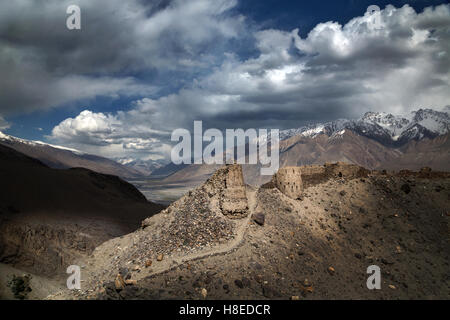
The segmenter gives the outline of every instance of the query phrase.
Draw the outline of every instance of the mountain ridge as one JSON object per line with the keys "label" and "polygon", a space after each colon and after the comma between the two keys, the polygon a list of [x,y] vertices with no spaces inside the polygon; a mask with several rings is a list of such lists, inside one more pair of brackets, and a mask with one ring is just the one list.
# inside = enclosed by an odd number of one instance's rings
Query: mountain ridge
{"label": "mountain ridge", "polygon": [[360,118],[355,120],[339,119],[334,121],[323,123],[319,123],[294,129],[284,130],[280,132],[280,139],[285,140],[293,136],[298,135],[313,137],[319,134],[325,134],[329,136],[346,129],[351,130],[357,133],[377,141],[387,146],[401,146],[412,140],[420,140],[424,138],[433,138],[450,132],[450,113],[447,111],[438,111],[431,109],[420,109],[405,116],[397,116],[390,113],[368,111]]}
{"label": "mountain ridge", "polygon": [[6,146],[31,157],[37,159],[52,168],[61,169],[75,168],[78,167],[89,169],[101,173],[114,175],[126,178],[132,178],[141,177],[143,173],[133,168],[125,166],[113,160],[106,158],[90,154],[74,149],[50,144],[39,141],[32,141],[11,136],[0,132],[0,145]]}
{"label": "mountain ridge", "polygon": [[[408,117],[400,116],[395,116],[389,113],[367,112],[359,119],[355,120],[339,119],[334,121],[280,131],[280,168],[288,165],[293,166],[309,165],[340,161],[352,163],[372,169],[399,170],[403,169],[416,170],[427,165],[435,170],[450,171],[450,148],[449,144],[450,116],[448,111],[437,111],[430,109],[420,109],[410,113]],[[193,185],[205,180],[218,166],[204,165],[190,165],[172,173],[166,180],[169,184],[178,180]],[[247,183],[254,184],[260,184],[268,182],[268,178],[259,174],[260,165],[244,165],[244,173]]]}

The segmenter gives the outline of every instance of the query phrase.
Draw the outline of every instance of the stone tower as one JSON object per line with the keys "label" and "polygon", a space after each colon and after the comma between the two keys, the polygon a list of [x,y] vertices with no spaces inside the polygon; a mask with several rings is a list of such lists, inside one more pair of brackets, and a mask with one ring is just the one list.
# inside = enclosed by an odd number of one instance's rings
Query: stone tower
{"label": "stone tower", "polygon": [[301,167],[287,167],[279,169],[279,170],[274,177],[273,181],[276,187],[284,194],[291,198],[296,199],[300,197],[303,190],[303,186],[301,172]]}
{"label": "stone tower", "polygon": [[246,217],[248,214],[248,204],[245,185],[243,175],[242,166],[237,164],[227,165],[221,168],[210,178],[208,180],[204,187],[210,193],[218,194],[219,198],[219,205],[223,215],[231,219],[238,219]]}

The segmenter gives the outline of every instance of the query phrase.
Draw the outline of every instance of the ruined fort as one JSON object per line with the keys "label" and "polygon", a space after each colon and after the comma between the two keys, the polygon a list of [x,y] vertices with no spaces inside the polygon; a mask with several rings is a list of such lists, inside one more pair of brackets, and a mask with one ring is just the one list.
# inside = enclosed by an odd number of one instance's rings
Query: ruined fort
{"label": "ruined fort", "polygon": [[236,165],[227,165],[219,170],[206,182],[205,186],[209,191],[210,195],[213,189],[214,193],[218,193],[219,206],[223,214],[224,215],[231,219],[238,219],[246,217],[248,214],[248,205],[247,201],[246,188],[243,177],[242,166],[234,164]]}
{"label": "ruined fort", "polygon": [[285,195],[293,199],[297,199],[301,197],[304,189],[319,184],[324,183],[329,180],[335,178],[355,179],[356,178],[366,177],[371,171],[356,165],[339,162],[337,163],[327,163],[324,165],[316,165],[297,167],[286,167],[282,168],[275,174],[270,182],[262,187],[267,188],[277,188]]}

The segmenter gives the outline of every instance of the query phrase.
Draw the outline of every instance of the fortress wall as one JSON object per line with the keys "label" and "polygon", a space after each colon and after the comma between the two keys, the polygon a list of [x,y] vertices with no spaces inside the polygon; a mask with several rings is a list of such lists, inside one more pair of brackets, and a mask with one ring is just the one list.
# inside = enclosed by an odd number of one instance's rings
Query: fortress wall
{"label": "fortress wall", "polygon": [[357,165],[349,164],[339,162],[337,163],[328,163],[322,166],[316,165],[297,167],[291,167],[281,168],[273,178],[271,182],[268,186],[273,186],[279,189],[285,195],[293,199],[298,199],[306,188],[323,183],[331,179],[337,178],[353,179],[358,178],[367,177],[370,171]]}
{"label": "fortress wall", "polygon": [[274,183],[277,188],[286,195],[294,199],[296,199],[301,196],[303,190],[303,186],[301,172],[301,167],[286,167],[280,169],[274,177]]}

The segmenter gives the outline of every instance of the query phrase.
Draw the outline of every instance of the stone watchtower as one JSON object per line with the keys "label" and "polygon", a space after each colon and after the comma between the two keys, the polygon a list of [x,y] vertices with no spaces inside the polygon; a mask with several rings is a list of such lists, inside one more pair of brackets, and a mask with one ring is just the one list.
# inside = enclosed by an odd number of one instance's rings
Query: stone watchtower
{"label": "stone watchtower", "polygon": [[227,165],[226,168],[225,183],[225,187],[222,194],[221,201],[221,207],[223,211],[223,214],[230,218],[234,219],[238,219],[247,216],[248,212],[248,205],[246,193],[246,187],[244,181],[242,167],[241,165]]}
{"label": "stone watchtower", "polygon": [[240,219],[246,217],[248,214],[248,204],[246,192],[246,187],[243,176],[242,166],[237,164],[230,165],[226,165],[216,171],[215,174],[208,179],[203,188],[212,196],[214,195],[218,196],[218,201],[220,209],[223,215],[231,219]]}
{"label": "stone watchtower", "polygon": [[273,180],[274,185],[284,194],[291,198],[296,199],[300,197],[303,190],[303,186],[301,172],[301,167],[286,167],[278,170],[278,172],[274,175]]}

